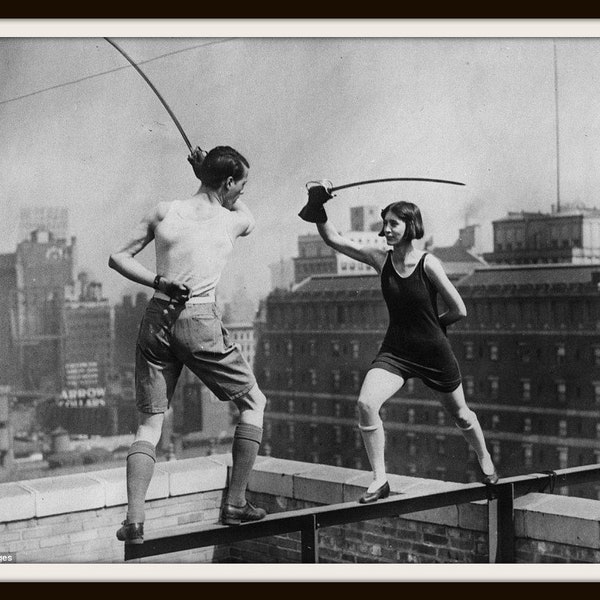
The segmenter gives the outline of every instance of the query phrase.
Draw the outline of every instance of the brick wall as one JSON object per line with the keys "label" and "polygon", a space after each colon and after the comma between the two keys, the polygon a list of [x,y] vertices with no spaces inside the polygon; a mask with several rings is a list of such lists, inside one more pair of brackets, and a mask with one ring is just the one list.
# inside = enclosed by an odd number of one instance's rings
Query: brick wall
{"label": "brick wall", "polygon": [[[126,513],[125,467],[103,471],[0,484],[0,551],[17,553],[17,563],[116,563],[123,561],[123,544],[116,540],[115,532]],[[486,563],[488,559],[487,506],[484,501],[405,515],[401,518],[380,519],[319,530],[319,553],[321,563]],[[530,494],[515,501],[517,562],[526,563],[600,563],[600,501],[547,494]],[[148,494],[145,529],[147,537],[181,533],[217,522],[230,466],[230,454],[158,463]],[[327,504],[355,501],[369,483],[370,475],[362,471],[265,457],[259,457],[249,485],[249,499],[272,513]],[[300,563],[300,533],[251,540],[231,546],[218,546],[149,558],[135,562],[186,563]],[[462,484],[390,475],[391,492],[416,496],[458,488]]]}

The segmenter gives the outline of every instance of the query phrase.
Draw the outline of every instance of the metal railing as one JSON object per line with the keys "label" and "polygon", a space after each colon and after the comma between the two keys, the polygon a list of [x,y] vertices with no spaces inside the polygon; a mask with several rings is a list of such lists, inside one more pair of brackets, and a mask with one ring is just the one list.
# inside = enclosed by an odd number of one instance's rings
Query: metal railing
{"label": "metal railing", "polygon": [[495,486],[486,486],[480,483],[467,484],[457,489],[416,496],[394,495],[372,504],[349,502],[315,507],[267,515],[264,520],[233,526],[213,525],[196,531],[146,540],[142,545],[125,545],[125,561],[130,560],[217,545],[229,545],[241,541],[296,532],[301,533],[301,563],[319,563],[318,531],[322,528],[381,518],[399,517],[405,514],[484,500],[488,500],[489,563],[515,563],[514,498],[533,492],[553,491],[556,487],[600,481],[600,464],[511,477],[502,479]]}

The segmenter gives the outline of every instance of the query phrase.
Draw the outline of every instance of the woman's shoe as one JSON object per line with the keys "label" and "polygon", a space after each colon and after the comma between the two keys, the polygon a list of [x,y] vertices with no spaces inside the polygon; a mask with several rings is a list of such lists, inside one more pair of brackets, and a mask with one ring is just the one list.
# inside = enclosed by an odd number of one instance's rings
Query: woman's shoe
{"label": "woman's shoe", "polygon": [[376,501],[380,499],[387,498],[390,493],[390,486],[387,480],[385,483],[373,492],[365,492],[359,499],[359,503],[371,503]]}
{"label": "woman's shoe", "polygon": [[499,479],[499,476],[496,470],[491,474],[483,476],[482,481],[485,485],[496,485]]}

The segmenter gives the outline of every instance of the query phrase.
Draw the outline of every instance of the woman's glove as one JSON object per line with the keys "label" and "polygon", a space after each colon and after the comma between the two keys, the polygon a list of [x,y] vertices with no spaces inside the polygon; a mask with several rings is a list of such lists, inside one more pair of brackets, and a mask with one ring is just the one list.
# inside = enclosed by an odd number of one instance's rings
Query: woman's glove
{"label": "woman's glove", "polygon": [[301,210],[298,215],[304,220],[311,223],[323,223],[327,221],[327,216],[324,207],[325,202],[332,198],[333,196],[324,185],[316,185],[309,188],[308,193],[308,202]]}

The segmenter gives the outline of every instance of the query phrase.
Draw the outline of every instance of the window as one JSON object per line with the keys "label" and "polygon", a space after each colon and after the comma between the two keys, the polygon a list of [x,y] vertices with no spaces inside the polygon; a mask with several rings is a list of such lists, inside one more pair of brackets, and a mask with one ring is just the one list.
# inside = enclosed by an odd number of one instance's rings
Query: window
{"label": "window", "polygon": [[465,376],[463,380],[464,389],[466,397],[470,398],[474,396],[475,392],[475,385],[474,380],[472,376]]}
{"label": "window", "polygon": [[360,372],[355,370],[354,369],[351,373],[352,381],[352,385],[353,391],[359,391],[361,383],[360,378]]}
{"label": "window", "polygon": [[594,393],[594,401],[596,405],[600,405],[600,382],[592,382]]}
{"label": "window", "polygon": [[531,383],[529,379],[522,379],[520,383],[521,387],[521,399],[524,401],[529,401],[531,398]]}
{"label": "window", "polygon": [[309,355],[311,356],[315,356],[316,354],[316,342],[314,339],[310,339],[308,343],[309,345]]}
{"label": "window", "polygon": [[311,459],[312,463],[319,463],[319,456],[318,452],[311,452]]}
{"label": "window", "polygon": [[489,353],[489,357],[491,361],[498,361],[499,355],[499,349],[497,344],[493,343],[492,343],[488,345]]}
{"label": "window", "polygon": [[263,343],[263,350],[265,358],[270,356],[270,344],[269,340],[265,340]]}
{"label": "window", "polygon": [[335,426],[334,427],[334,435],[335,443],[339,445],[340,444],[342,443],[342,430],[341,426],[337,425]]}
{"label": "window", "polygon": [[445,425],[446,421],[446,412],[442,410],[441,410],[437,412],[437,421],[438,425],[442,426]]}
{"label": "window", "polygon": [[286,351],[288,356],[292,356],[293,352],[293,345],[292,340],[288,340],[286,343]]}
{"label": "window", "polygon": [[474,358],[474,343],[470,341],[464,343],[464,356],[465,360],[473,360]]}
{"label": "window", "polygon": [[563,437],[567,436],[567,421],[565,420],[559,420],[558,427],[558,432],[559,436]]}
{"label": "window", "polygon": [[288,400],[288,412],[289,414],[293,414],[295,409],[294,402],[294,400]]}
{"label": "window", "polygon": [[287,368],[285,369],[286,375],[286,383],[288,388],[292,388],[294,384],[293,377],[293,372],[291,368]]}
{"label": "window", "polygon": [[341,467],[343,463],[342,462],[342,458],[340,454],[335,454],[334,457],[334,462],[336,466]]}
{"label": "window", "polygon": [[519,358],[522,363],[529,363],[531,359],[531,350],[528,343],[519,343],[518,348],[518,354]]}
{"label": "window", "polygon": [[559,403],[565,403],[566,401],[566,383],[562,380],[560,380],[555,382],[556,388],[556,398]]}
{"label": "window", "polygon": [[600,366],[600,346],[594,346],[593,349],[593,362],[595,366]]}
{"label": "window", "polygon": [[311,436],[311,440],[312,444],[318,444],[318,432],[317,425],[315,424],[311,424],[310,427]]}
{"label": "window", "polygon": [[331,374],[332,382],[332,386],[334,390],[339,390],[340,388],[340,371],[336,369],[332,370]]}
{"label": "window", "polygon": [[356,457],[354,461],[355,467],[356,469],[361,470],[362,470],[362,461],[360,457]]}
{"label": "window", "polygon": [[446,453],[446,451],[445,436],[436,436],[436,448],[438,456],[444,456]]}
{"label": "window", "polygon": [[531,433],[532,429],[532,421],[530,417],[525,417],[523,423],[523,432],[526,433]]}
{"label": "window", "polygon": [[340,417],[341,415],[341,403],[338,401],[337,400],[334,404],[334,416],[336,417]]}
{"label": "window", "polygon": [[406,383],[406,391],[409,393],[413,393],[414,391],[414,379],[410,378]]}
{"label": "window", "polygon": [[408,424],[414,424],[415,422],[415,410],[411,408],[409,408],[407,414],[407,420]]}
{"label": "window", "polygon": [[413,457],[417,455],[417,445],[415,439],[415,435],[411,433],[407,435],[407,445],[408,455]]}
{"label": "window", "polygon": [[310,382],[313,387],[317,385],[317,374],[316,369],[309,369],[309,372]]}
{"label": "window", "polygon": [[524,467],[529,468],[533,466],[533,444],[525,444],[522,446],[523,450],[523,457]]}
{"label": "window", "polygon": [[354,359],[358,359],[359,357],[360,348],[359,343],[358,341],[351,341],[351,348],[352,358]]}
{"label": "window", "polygon": [[492,452],[491,451],[493,463],[494,462],[497,466],[501,461],[501,449],[500,442],[498,441],[492,441],[490,444]]}
{"label": "window", "polygon": [[568,449],[564,447],[561,447],[557,448],[557,455],[559,466],[560,469],[568,468]]}
{"label": "window", "polygon": [[565,362],[566,352],[565,344],[564,343],[560,343],[556,345],[556,363],[558,364],[562,364]]}
{"label": "window", "polygon": [[316,401],[312,401],[311,404],[311,413],[314,417],[315,416],[318,414],[318,404]]}
{"label": "window", "polygon": [[264,370],[263,368],[263,376],[265,384],[269,384],[271,381],[271,373],[269,368],[265,368]]}
{"label": "window", "polygon": [[488,376],[488,394],[491,399],[497,399],[499,390],[499,381],[498,377],[494,376]]}
{"label": "window", "polygon": [[491,429],[494,430],[498,429],[498,427],[500,423],[500,419],[499,415],[495,414],[492,416],[491,423]]}
{"label": "window", "polygon": [[340,345],[339,341],[335,340],[331,342],[331,351],[333,356],[339,356],[340,354]]}
{"label": "window", "polygon": [[288,426],[288,440],[291,444],[295,441],[295,424],[293,423],[289,423]]}
{"label": "window", "polygon": [[363,446],[362,435],[361,437],[360,431],[355,431],[354,434],[354,449],[357,450],[361,449]]}

